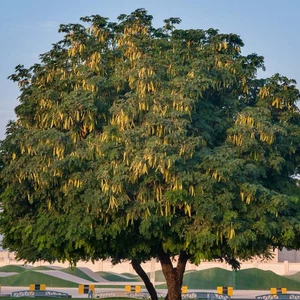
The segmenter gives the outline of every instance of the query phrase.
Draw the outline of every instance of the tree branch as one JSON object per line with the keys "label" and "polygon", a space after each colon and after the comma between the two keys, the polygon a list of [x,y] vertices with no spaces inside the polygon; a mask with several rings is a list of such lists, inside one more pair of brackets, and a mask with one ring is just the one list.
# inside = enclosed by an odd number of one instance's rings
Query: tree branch
{"label": "tree branch", "polygon": [[135,259],[132,259],[131,263],[135,271],[141,278],[145,284],[145,286],[150,295],[152,300],[158,300],[157,293],[155,289],[148,276],[143,269],[140,264],[140,262]]}

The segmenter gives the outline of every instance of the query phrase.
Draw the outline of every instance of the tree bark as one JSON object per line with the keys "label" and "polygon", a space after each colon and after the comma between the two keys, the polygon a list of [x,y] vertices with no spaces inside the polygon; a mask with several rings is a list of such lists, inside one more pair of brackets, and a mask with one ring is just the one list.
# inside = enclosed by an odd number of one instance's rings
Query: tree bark
{"label": "tree bark", "polygon": [[131,263],[136,273],[140,276],[144,283],[146,288],[150,295],[152,300],[158,300],[157,292],[156,291],[148,276],[143,269],[138,261],[134,259],[132,259]]}
{"label": "tree bark", "polygon": [[188,261],[190,257],[187,253],[183,251],[183,252],[180,253],[178,260],[176,269],[179,283],[182,288],[183,281],[183,277],[184,275],[187,262]]}
{"label": "tree bark", "polygon": [[166,297],[164,298],[167,300],[181,300],[182,296],[181,295],[181,290],[183,281],[183,277],[185,270],[186,264],[189,258],[189,257],[186,252],[181,252],[178,259],[177,266],[175,267],[174,268],[171,259],[168,254],[167,254],[162,250],[159,254],[158,256],[162,267],[162,271],[166,280],[167,285],[168,289],[168,293]]}

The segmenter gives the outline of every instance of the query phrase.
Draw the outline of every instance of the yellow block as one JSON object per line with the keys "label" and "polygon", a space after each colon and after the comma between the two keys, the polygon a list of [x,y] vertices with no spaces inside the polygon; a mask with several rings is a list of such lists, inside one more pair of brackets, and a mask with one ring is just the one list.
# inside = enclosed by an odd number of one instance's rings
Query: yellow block
{"label": "yellow block", "polygon": [[89,290],[92,290],[93,293],[95,293],[95,285],[89,285]]}
{"label": "yellow block", "polygon": [[228,287],[227,293],[229,296],[233,296],[233,287]]}
{"label": "yellow block", "polygon": [[126,285],[125,287],[125,291],[128,292],[133,292],[140,293],[141,291],[141,286],[134,286]]}
{"label": "yellow block", "polygon": [[84,294],[84,285],[82,284],[80,284],[78,288],[78,293],[80,294]]}
{"label": "yellow block", "polygon": [[225,294],[231,296],[233,295],[233,287],[224,287],[218,286],[217,289],[217,294]]}
{"label": "yellow block", "polygon": [[127,292],[131,292],[131,286],[130,285],[126,285],[125,288],[126,293]]}
{"label": "yellow block", "polygon": [[30,284],[29,286],[29,290],[31,291],[40,290],[46,290],[46,285],[44,284]]}
{"label": "yellow block", "polygon": [[34,291],[35,289],[35,284],[30,284],[29,289],[30,291]]}
{"label": "yellow block", "polygon": [[270,292],[272,295],[277,295],[278,293],[281,294],[286,294],[287,292],[287,288],[272,288],[271,287]]}
{"label": "yellow block", "polygon": [[182,293],[188,293],[188,286],[182,286]]}

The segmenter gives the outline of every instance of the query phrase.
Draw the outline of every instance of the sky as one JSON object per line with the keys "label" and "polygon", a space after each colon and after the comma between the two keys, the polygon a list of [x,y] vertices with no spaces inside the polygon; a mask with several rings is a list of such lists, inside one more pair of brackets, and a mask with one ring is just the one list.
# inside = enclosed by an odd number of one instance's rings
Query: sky
{"label": "sky", "polygon": [[0,141],[5,138],[6,126],[9,120],[15,120],[14,108],[18,105],[19,90],[16,84],[6,78],[13,73],[16,65],[21,64],[27,67],[39,62],[39,55],[51,49],[51,45],[61,39],[62,35],[58,33],[59,24],[78,23],[80,17],[98,14],[115,21],[118,15],[124,13],[128,14],[138,8],[145,8],[154,18],[153,22],[156,27],[163,25],[163,20],[172,17],[180,17],[182,21],[178,28],[206,29],[211,28],[219,29],[221,33],[234,33],[240,35],[245,44],[242,53],[247,54],[256,53],[265,57],[266,72],[259,74],[260,77],[268,77],[275,73],[278,73],[297,80],[300,89],[300,37],[299,33],[300,29],[300,0],[175,0],[53,0],[49,1],[43,0],[0,0]]}

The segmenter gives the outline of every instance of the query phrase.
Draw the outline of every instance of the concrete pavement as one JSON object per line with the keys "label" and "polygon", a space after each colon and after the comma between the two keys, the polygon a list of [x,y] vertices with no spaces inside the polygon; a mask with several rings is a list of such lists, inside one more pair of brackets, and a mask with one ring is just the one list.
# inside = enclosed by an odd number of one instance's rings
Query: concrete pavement
{"label": "concrete pavement", "polygon": [[[231,297],[234,299],[255,299],[256,296],[268,294],[271,292],[268,290],[234,290],[234,295]],[[71,298],[88,298],[88,294],[79,294],[78,292],[78,288],[54,288],[50,287],[46,289],[50,291],[55,291],[67,293],[73,297]],[[29,290],[29,286],[23,287],[14,287],[2,286],[0,296],[7,295],[11,295],[12,292]],[[124,289],[110,288],[96,288],[95,293],[101,292],[120,291],[120,292],[125,290]],[[190,290],[187,292],[216,292],[216,290]],[[300,295],[299,291],[296,292],[288,291],[289,294],[294,293],[294,294],[298,294]],[[166,290],[157,290],[162,293],[166,293]]]}

